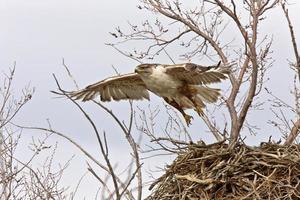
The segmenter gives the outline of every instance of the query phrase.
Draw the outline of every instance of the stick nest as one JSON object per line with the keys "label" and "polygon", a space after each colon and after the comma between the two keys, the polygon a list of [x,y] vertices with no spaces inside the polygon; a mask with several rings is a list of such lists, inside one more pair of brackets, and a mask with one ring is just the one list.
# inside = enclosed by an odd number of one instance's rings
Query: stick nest
{"label": "stick nest", "polygon": [[205,199],[209,200],[214,199],[230,200],[235,199],[300,199],[300,145],[285,146],[269,143],[263,143],[258,147],[250,147],[243,144],[238,144],[233,148],[230,149],[227,144],[220,143],[209,145],[203,145],[191,144],[185,151],[180,154],[170,166],[167,166],[165,174],[150,186],[151,190],[154,186],[152,193],[146,200],[188,200]]}

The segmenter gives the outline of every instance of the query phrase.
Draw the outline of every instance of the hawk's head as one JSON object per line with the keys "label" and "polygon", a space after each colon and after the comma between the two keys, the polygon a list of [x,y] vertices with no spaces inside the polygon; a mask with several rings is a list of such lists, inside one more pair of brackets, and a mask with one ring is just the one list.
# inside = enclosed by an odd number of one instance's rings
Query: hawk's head
{"label": "hawk's head", "polygon": [[135,69],[135,73],[137,73],[141,75],[145,76],[149,75],[153,73],[153,68],[154,68],[158,65],[156,64],[142,64],[138,65]]}

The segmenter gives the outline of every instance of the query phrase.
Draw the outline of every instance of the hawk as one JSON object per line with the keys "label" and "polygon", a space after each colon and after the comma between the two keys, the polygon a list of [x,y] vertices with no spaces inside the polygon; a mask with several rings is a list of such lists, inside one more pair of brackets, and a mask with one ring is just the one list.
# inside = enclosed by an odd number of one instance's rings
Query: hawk
{"label": "hawk", "polygon": [[183,116],[187,124],[190,125],[192,117],[184,112],[185,109],[193,109],[201,116],[206,103],[215,103],[220,95],[220,89],[207,87],[208,84],[221,82],[222,80],[226,79],[229,72],[228,68],[220,67],[221,61],[216,65],[206,67],[197,64],[189,63],[171,65],[157,64],[141,64],[136,67],[134,73],[131,73],[110,77],[88,86],[82,90],[70,92],[70,96],[76,100],[88,101],[100,95],[101,101],[109,101],[113,100],[117,101],[125,99],[134,100],[141,100],[145,99],[149,100],[149,91],[161,97],[170,105],[177,109]]}

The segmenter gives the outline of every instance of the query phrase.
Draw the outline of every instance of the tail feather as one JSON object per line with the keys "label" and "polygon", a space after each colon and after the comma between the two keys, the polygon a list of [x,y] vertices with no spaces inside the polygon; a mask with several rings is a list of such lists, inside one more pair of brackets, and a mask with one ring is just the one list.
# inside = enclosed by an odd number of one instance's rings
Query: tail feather
{"label": "tail feather", "polygon": [[211,88],[202,86],[194,86],[194,89],[196,89],[196,94],[194,97],[194,104],[196,112],[201,116],[203,115],[203,110],[206,106],[205,103],[213,103],[217,101],[219,96],[220,96],[220,89]]}
{"label": "tail feather", "polygon": [[212,88],[201,86],[197,86],[197,97],[198,97],[203,101],[209,103],[213,103],[217,101],[220,95],[220,89]]}

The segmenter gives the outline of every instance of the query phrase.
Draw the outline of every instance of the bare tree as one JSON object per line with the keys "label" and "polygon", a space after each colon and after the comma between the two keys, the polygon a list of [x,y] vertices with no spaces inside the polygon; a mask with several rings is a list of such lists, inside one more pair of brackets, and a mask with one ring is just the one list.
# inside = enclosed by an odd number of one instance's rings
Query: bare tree
{"label": "bare tree", "polygon": [[[27,144],[31,154],[27,160],[20,158],[17,153],[18,148],[21,146],[20,138],[21,138],[22,129],[13,124],[14,119],[18,114],[22,108],[32,97],[34,90],[26,86],[22,91],[22,95],[18,98],[13,92],[13,83],[15,71],[15,65],[9,72],[8,74],[2,73],[3,82],[0,88],[0,159],[0,199],[6,200],[15,199],[65,199],[67,195],[66,188],[59,186],[61,177],[69,162],[66,162],[65,166],[56,171],[53,170],[53,160],[55,155],[56,147],[52,147],[47,144],[47,139],[52,135],[45,133],[42,138],[34,137],[31,144]],[[38,155],[50,149],[52,152],[45,161],[42,161],[43,166],[39,168],[33,166],[33,162],[36,160]]]}

